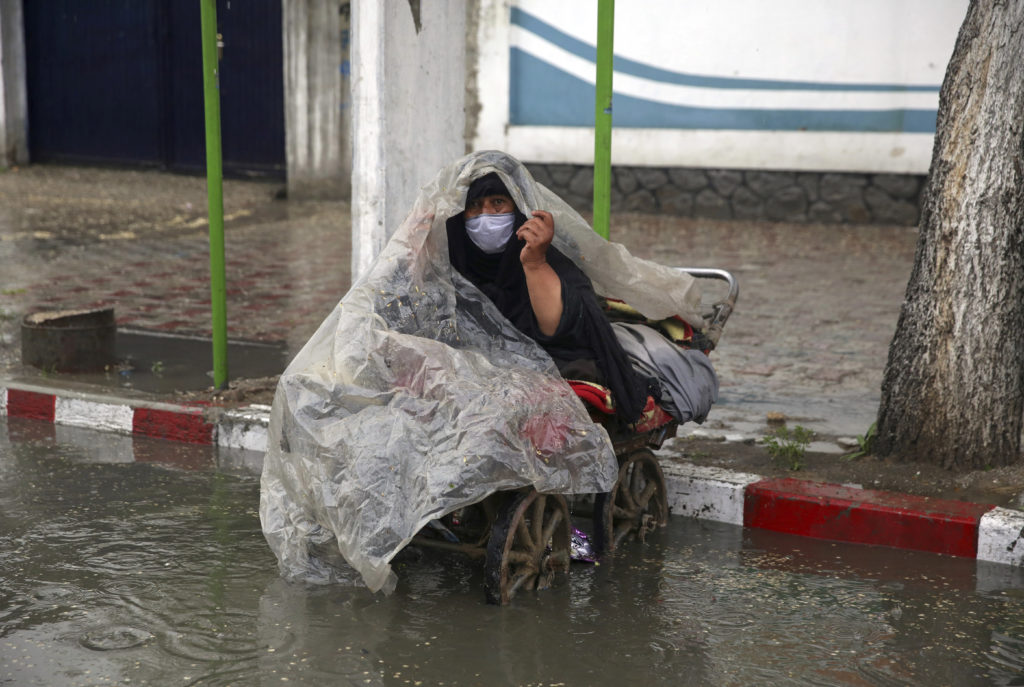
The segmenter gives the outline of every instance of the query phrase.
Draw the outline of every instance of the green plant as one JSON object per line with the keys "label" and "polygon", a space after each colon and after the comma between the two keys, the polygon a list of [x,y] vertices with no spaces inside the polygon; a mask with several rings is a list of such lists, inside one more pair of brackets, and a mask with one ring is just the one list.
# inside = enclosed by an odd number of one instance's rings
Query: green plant
{"label": "green plant", "polygon": [[856,437],[858,444],[858,448],[852,452],[842,455],[841,460],[852,460],[872,454],[874,449],[874,442],[877,436],[876,427],[876,423],[872,423],[864,435]]}
{"label": "green plant", "polygon": [[164,371],[164,363],[158,359],[157,361],[153,362],[151,366],[151,372],[157,376],[161,376]]}
{"label": "green plant", "polygon": [[777,428],[761,440],[766,446],[772,461],[786,463],[791,471],[799,471],[803,466],[803,459],[807,448],[814,434],[811,430],[798,425],[791,429],[785,426]]}

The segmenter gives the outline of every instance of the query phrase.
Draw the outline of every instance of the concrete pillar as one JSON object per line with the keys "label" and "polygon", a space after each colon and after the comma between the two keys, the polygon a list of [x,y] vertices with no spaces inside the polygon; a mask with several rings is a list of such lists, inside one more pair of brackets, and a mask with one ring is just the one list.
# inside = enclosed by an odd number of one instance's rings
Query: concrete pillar
{"label": "concrete pillar", "polygon": [[[472,56],[469,66],[470,106],[467,131],[467,139],[472,150],[496,149],[512,151],[509,141],[509,109],[511,24],[508,0],[474,0],[476,11],[470,13],[472,23],[469,44]],[[597,9],[583,9],[585,13]]]}
{"label": "concrete pillar", "polygon": [[283,42],[287,184],[289,198],[318,198],[331,199],[348,198],[351,192],[350,91],[348,72],[349,2],[336,0],[288,0],[283,3]]}
{"label": "concrete pillar", "polygon": [[0,0],[0,169],[15,165],[28,163],[28,120],[25,51],[23,31],[22,0]]}
{"label": "concrete pillar", "polygon": [[352,0],[352,72],[353,84],[352,271],[354,280],[363,274],[410,209],[420,187],[432,179],[440,167],[465,154],[465,67],[466,3],[460,0],[400,1]]}

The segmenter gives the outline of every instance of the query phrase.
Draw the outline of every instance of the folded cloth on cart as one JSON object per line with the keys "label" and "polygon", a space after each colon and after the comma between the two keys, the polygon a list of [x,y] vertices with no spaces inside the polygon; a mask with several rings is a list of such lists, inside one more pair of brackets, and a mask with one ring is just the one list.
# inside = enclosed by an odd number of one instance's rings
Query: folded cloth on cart
{"label": "folded cloth on cart", "polygon": [[[610,416],[615,415],[615,405],[611,390],[602,385],[585,380],[571,380],[567,381],[579,398],[599,415]],[[637,421],[631,425],[632,431],[639,434],[651,431],[672,422],[674,418],[652,396],[648,396],[644,407]]]}
{"label": "folded cloth on cart", "polygon": [[699,293],[692,277],[630,255],[622,246],[602,240],[570,206],[535,181],[523,165],[503,152],[474,153],[444,168],[420,193],[412,210],[364,275],[357,281],[281,375],[273,404],[261,485],[260,515],[264,534],[284,576],[313,582],[354,581],[356,576],[327,563],[316,552],[334,547],[370,589],[390,591],[397,582],[389,561],[428,522],[499,491],[531,486],[542,492],[567,494],[609,491],[618,475],[617,463],[606,431],[594,423],[544,350],[505,319],[493,304],[449,264],[445,219],[462,211],[471,181],[496,171],[522,210],[546,209],[555,217],[555,245],[587,273],[599,293],[615,293],[649,317],[660,318],[679,313],[699,327]]}
{"label": "folded cloth on cart", "polygon": [[658,381],[662,391],[659,405],[681,423],[690,422],[703,423],[712,406],[718,399],[719,384],[717,375],[707,355],[702,351],[679,347],[656,330],[646,325],[616,322],[611,325],[618,340],[635,368]]}

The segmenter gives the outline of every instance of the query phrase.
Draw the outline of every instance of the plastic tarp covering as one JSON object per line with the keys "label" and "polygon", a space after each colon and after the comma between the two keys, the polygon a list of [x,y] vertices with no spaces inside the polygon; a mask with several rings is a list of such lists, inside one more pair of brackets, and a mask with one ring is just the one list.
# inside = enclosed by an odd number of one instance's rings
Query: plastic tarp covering
{"label": "plastic tarp covering", "polygon": [[356,581],[349,568],[328,562],[322,552],[339,553],[371,590],[390,592],[397,581],[389,562],[430,521],[496,492],[530,486],[544,493],[576,494],[609,491],[617,476],[617,463],[605,429],[594,423],[546,353],[504,318],[493,304],[449,265],[445,219],[462,211],[468,186],[474,179],[496,170],[522,211],[549,210],[555,219],[555,245],[590,276],[598,293],[622,299],[651,318],[678,314],[700,327],[698,287],[690,276],[632,256],[620,245],[605,241],[566,203],[534,180],[523,165],[505,153],[491,151],[472,154],[441,170],[421,191],[412,210],[368,270],[349,291],[281,375],[273,401],[261,486],[260,513],[263,531],[285,577],[319,583]]}

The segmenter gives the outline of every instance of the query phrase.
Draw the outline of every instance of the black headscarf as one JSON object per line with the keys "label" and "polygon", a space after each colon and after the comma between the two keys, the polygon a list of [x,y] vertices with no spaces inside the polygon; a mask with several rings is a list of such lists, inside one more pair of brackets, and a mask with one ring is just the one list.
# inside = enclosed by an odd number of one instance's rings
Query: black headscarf
{"label": "black headscarf", "polygon": [[[615,398],[617,413],[631,423],[639,418],[650,390],[648,381],[635,372],[598,303],[589,278],[568,258],[550,245],[545,258],[561,280],[563,309],[562,318],[555,333],[549,336],[542,333],[534,316],[520,254],[526,243],[514,234],[527,219],[516,207],[514,214],[513,234],[502,252],[492,254],[483,253],[466,234],[464,212],[449,218],[446,223],[450,263],[489,298],[506,318],[545,349],[566,376],[575,377],[568,369],[596,369],[599,373],[595,380],[607,385]],[[493,172],[474,181],[467,192],[467,202],[489,195],[511,195],[499,176]]]}

